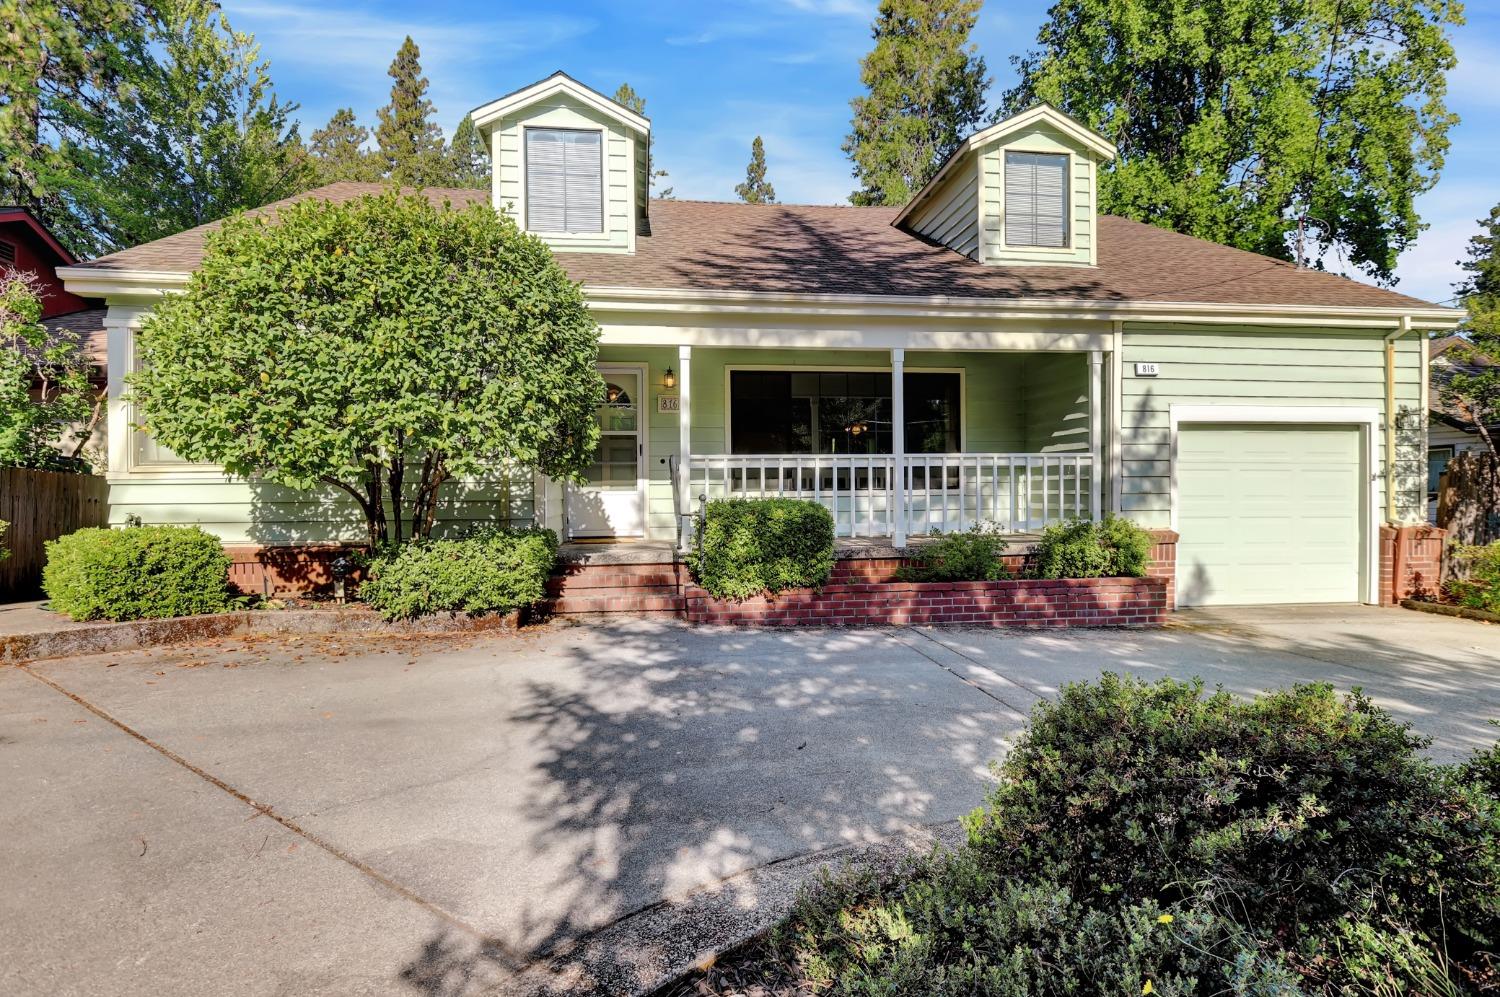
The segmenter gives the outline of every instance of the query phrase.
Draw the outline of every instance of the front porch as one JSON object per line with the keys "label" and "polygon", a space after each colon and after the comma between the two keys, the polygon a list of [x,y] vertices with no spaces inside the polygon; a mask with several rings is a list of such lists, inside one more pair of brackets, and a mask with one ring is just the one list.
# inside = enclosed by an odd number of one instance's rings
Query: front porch
{"label": "front porch", "polygon": [[1099,349],[801,349],[606,344],[599,362],[610,391],[599,417],[604,446],[584,485],[542,487],[538,495],[546,520],[567,539],[632,539],[688,545],[694,518],[706,502],[722,498],[786,497],[816,501],[830,509],[839,538],[886,542],[892,551],[927,533],[959,531],[984,522],[1007,534],[1029,535],[1065,518],[1099,518],[1106,506],[1109,414],[1105,371],[1112,352]]}

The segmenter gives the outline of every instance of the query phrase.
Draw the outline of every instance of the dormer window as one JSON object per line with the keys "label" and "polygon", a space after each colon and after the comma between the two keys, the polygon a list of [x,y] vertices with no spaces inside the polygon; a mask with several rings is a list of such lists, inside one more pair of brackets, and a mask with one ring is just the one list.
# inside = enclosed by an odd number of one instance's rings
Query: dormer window
{"label": "dormer window", "polygon": [[1066,248],[1069,244],[1067,191],[1069,155],[1006,151],[1004,159],[1004,238],[1008,247]]}
{"label": "dormer window", "polygon": [[529,231],[544,233],[601,233],[604,227],[602,133],[596,130],[526,127],[525,132],[525,172],[526,226]]}

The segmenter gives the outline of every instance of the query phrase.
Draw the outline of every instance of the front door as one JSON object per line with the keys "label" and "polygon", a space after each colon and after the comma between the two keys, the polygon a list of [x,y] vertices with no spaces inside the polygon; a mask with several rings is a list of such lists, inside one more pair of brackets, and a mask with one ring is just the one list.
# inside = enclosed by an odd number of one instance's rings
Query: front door
{"label": "front door", "polygon": [[645,417],[644,396],[645,369],[643,365],[615,365],[601,364],[598,369],[606,384],[606,401],[596,410],[602,436],[594,460],[586,472],[586,484],[567,486],[567,526],[569,535],[575,537],[640,537],[645,533],[645,460],[642,421]]}

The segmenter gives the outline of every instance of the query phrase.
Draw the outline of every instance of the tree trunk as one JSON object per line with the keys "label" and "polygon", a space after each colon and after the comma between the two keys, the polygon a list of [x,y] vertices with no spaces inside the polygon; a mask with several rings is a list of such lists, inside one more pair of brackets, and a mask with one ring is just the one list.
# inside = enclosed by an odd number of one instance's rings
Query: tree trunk
{"label": "tree trunk", "polygon": [[1438,525],[1448,530],[1450,539],[1458,543],[1479,545],[1488,543],[1500,537],[1500,461],[1491,453],[1471,451],[1458,454],[1449,462],[1445,482],[1440,492]]}
{"label": "tree trunk", "polygon": [[430,453],[424,457],[418,491],[412,507],[411,532],[413,537],[430,537],[435,521],[437,498],[441,487],[448,477],[444,456],[440,453]]}

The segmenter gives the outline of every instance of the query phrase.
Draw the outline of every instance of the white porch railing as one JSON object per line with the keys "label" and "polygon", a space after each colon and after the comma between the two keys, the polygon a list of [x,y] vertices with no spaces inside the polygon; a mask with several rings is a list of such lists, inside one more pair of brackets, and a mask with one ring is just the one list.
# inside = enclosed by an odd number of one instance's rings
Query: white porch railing
{"label": "white porch railing", "polygon": [[900,503],[907,535],[964,530],[978,522],[994,523],[1005,532],[1033,532],[1052,522],[1091,515],[1093,458],[1087,453],[959,453],[907,455],[900,459],[902,477],[898,480],[897,458],[891,455],[693,455],[688,463],[689,488],[695,513],[705,499],[783,497],[816,500],[831,510],[839,536],[888,536],[896,533],[897,483],[904,500]]}

